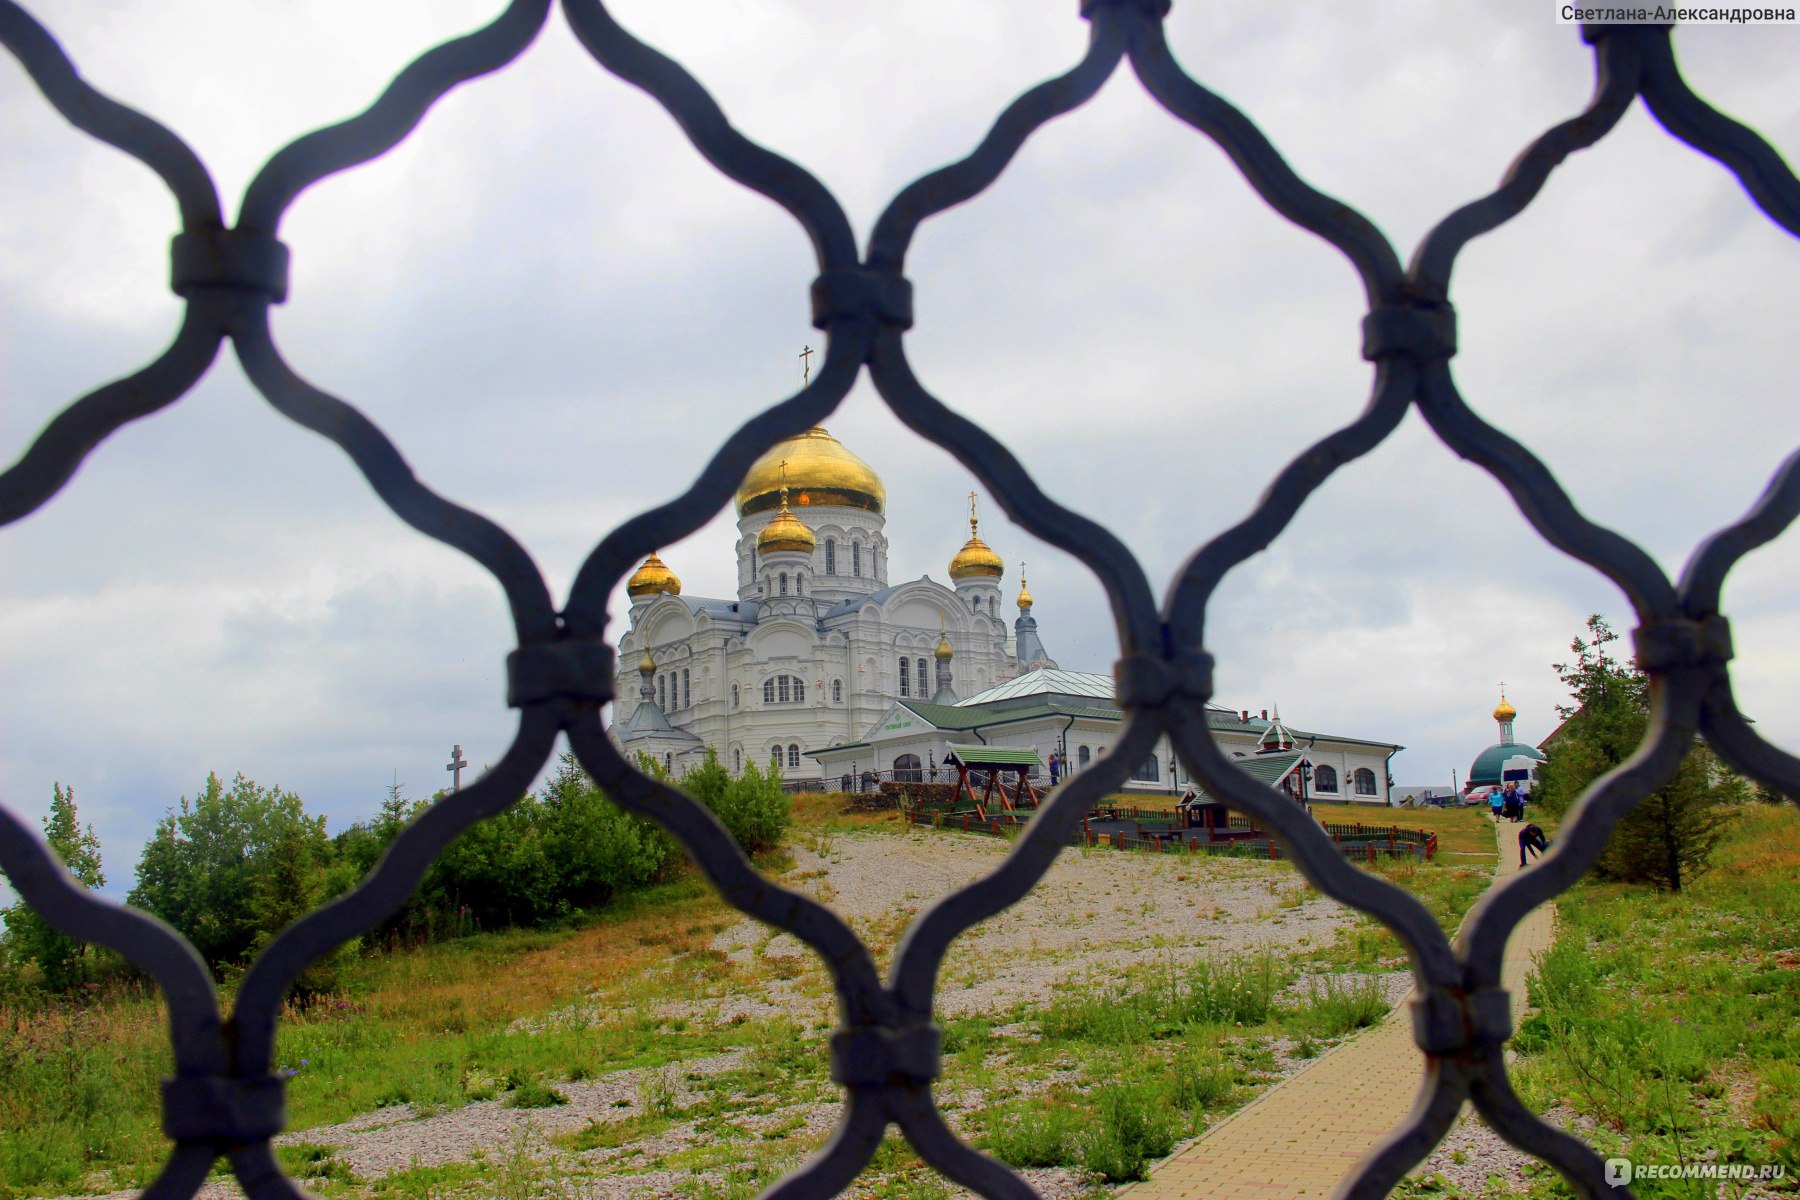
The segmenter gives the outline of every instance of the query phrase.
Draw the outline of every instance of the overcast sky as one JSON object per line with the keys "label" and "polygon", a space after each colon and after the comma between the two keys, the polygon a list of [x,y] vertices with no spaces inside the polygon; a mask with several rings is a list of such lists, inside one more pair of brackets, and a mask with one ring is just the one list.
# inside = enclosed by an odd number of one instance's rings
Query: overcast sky
{"label": "overcast sky", "polygon": [[[430,486],[502,522],[531,550],[560,598],[585,552],[618,521],[684,490],[728,429],[796,387],[814,266],[804,234],[783,212],[707,168],[658,106],[587,59],[558,15],[519,62],[450,94],[400,149],[304,193],[284,222],[294,286],[273,327],[291,365],[379,421]],[[444,785],[452,742],[478,767],[499,759],[515,725],[502,697],[509,626],[498,587],[468,561],[400,525],[336,448],[273,413],[227,354],[178,406],[111,437],[52,502],[0,538],[0,801],[38,820],[60,780],[102,837],[111,892],[123,891],[154,820],[214,770],[296,790],[336,828],[374,811],[392,778],[417,797]],[[1108,524],[1136,551],[1159,590],[1193,548],[1240,518],[1287,459],[1361,409],[1372,373],[1358,355],[1361,287],[1337,253],[1263,208],[1218,150],[1162,111],[1123,70],[1089,106],[1041,131],[992,190],[923,227],[907,268],[917,290],[912,362],[932,392],[1006,440],[1050,493]],[[1459,384],[1475,409],[1537,450],[1590,516],[1638,540],[1672,573],[1706,533],[1738,515],[1800,436],[1800,246],[1755,210],[1728,172],[1670,140],[1639,106],[1601,145],[1565,163],[1529,211],[1463,253],[1452,291],[1460,316]],[[1227,577],[1210,610],[1221,703],[1280,710],[1293,726],[1400,743],[1399,783],[1449,783],[1488,742],[1502,679],[1527,742],[1550,732],[1561,692],[1551,668],[1590,611],[1632,624],[1619,592],[1538,540],[1497,484],[1438,445],[1415,415],[1381,449],[1335,476],[1273,548]],[[1176,1],[1168,36],[1187,70],[1247,111],[1309,181],[1362,210],[1408,255],[1438,218],[1491,188],[1527,141],[1586,102],[1593,54],[1545,3]],[[811,0],[632,0],[613,9],[627,27],[689,65],[746,134],[807,166],[834,191],[863,236],[890,197],[914,177],[965,154],[1014,95],[1077,61],[1087,37],[1074,0],[954,0],[870,6]],[[166,282],[175,204],[145,167],[69,128],[0,54],[0,461],[11,462],[65,403],[158,355],[180,319]],[[173,127],[211,167],[230,213],[258,165],[292,137],[360,110],[411,57],[497,13],[500,0],[265,4],[31,0],[91,83]],[[965,535],[966,472],[899,426],[864,382],[827,426],[887,481],[892,578],[939,578]],[[1739,701],[1770,738],[1800,747],[1800,550],[1792,537],[1748,560],[1727,585]],[[1800,157],[1800,27],[1681,30],[1677,53],[1701,93]],[[1044,642],[1064,667],[1107,672],[1117,653],[1099,586],[1073,560],[1024,536],[988,504],[982,533],[1011,564],[1026,559]],[[730,513],[663,555],[692,595],[733,595]]]}

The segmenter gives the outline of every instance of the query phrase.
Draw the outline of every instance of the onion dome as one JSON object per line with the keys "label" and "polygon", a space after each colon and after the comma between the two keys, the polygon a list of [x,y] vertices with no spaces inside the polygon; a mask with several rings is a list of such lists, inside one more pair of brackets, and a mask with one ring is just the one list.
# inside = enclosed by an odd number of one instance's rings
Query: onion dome
{"label": "onion dome", "polygon": [[779,494],[779,509],[776,516],[760,532],[757,539],[757,551],[764,555],[783,552],[798,552],[810,554],[816,546],[816,538],[809,528],[791,513],[788,502],[789,488],[781,487]]}
{"label": "onion dome", "polygon": [[1024,573],[1024,564],[1021,563],[1021,585],[1017,605],[1022,610],[1029,610],[1033,605],[1034,601],[1028,589],[1028,585]]}
{"label": "onion dome", "polygon": [[1515,708],[1502,696],[1501,701],[1492,714],[1495,721],[1506,722],[1514,720],[1517,714]]}
{"label": "onion dome", "polygon": [[971,493],[970,520],[971,536],[949,565],[949,575],[953,581],[974,578],[1000,579],[1004,573],[1004,562],[978,535],[978,519],[974,510],[974,497]]}
{"label": "onion dome", "polygon": [[770,511],[779,505],[784,484],[791,490],[793,503],[800,508],[823,506],[851,507],[879,514],[885,509],[885,486],[873,470],[821,427],[816,426],[778,444],[753,465],[736,495],[736,506],[739,517]]}
{"label": "onion dome", "polygon": [[662,594],[678,595],[682,592],[680,580],[663,562],[654,551],[630,578],[627,584],[628,595],[634,598]]}
{"label": "onion dome", "polygon": [[639,663],[639,670],[641,674],[647,676],[651,675],[655,672],[656,666],[655,662],[647,646]]}
{"label": "onion dome", "polygon": [[940,661],[947,661],[953,657],[954,651],[947,639],[947,635],[941,630],[940,640],[934,652],[936,659]]}

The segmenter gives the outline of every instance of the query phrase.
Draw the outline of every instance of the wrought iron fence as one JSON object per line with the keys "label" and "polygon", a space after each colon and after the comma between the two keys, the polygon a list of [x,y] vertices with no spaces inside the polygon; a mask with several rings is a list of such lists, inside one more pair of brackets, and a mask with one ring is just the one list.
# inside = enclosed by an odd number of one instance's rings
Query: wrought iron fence
{"label": "wrought iron fence", "polygon": [[[24,899],[60,930],[119,952],[154,977],[167,999],[176,1074],[163,1084],[164,1128],[174,1148],[146,1196],[190,1197],[222,1155],[252,1198],[299,1196],[270,1149],[284,1122],[284,1081],[270,1070],[281,998],[305,965],[394,912],[451,838],[519,798],[565,735],[581,763],[618,802],[665,825],[731,905],[806,942],[830,966],[841,1020],[829,1053],[846,1102],[830,1144],[766,1194],[782,1197],[832,1196],[859,1176],[892,1123],[938,1171],[989,1198],[1034,1195],[1017,1174],[956,1138],[932,1098],[941,1046],[931,1009],[938,970],[952,939],[1027,895],[1088,811],[1166,736],[1198,782],[1275,833],[1318,889],[1388,924],[1408,947],[1417,984],[1412,1027],[1429,1069],[1410,1116],[1340,1183],[1340,1196],[1380,1197],[1438,1141],[1467,1101],[1513,1144],[1552,1163],[1583,1196],[1616,1195],[1591,1149],[1528,1110],[1510,1086],[1502,1052],[1512,1028],[1500,970],[1505,939],[1526,913],[1572,885],[1591,866],[1618,820],[1669,776],[1699,734],[1733,767],[1790,795],[1800,794],[1800,760],[1762,739],[1732,701],[1730,628],[1718,605],[1726,572],[1800,514],[1800,454],[1786,459],[1752,509],[1702,542],[1677,580],[1634,543],[1585,519],[1536,455],[1467,407],[1448,366],[1457,342],[1450,278],[1462,247],[1523,211],[1566,156],[1604,138],[1638,97],[1672,135],[1727,167],[1770,220],[1800,236],[1800,181],[1761,136],[1706,104],[1680,75],[1667,26],[1581,25],[1597,74],[1589,105],[1529,144],[1495,191],[1446,215],[1404,263],[1384,235],[1352,207],[1305,184],[1250,119],[1183,71],[1162,35],[1169,0],[1081,0],[1090,38],[1080,62],[1012,102],[969,156],[915,180],[891,201],[862,252],[835,196],[805,168],[743,138],[695,77],[618,25],[598,0],[563,0],[562,13],[594,61],[660,101],[708,163],[786,210],[810,236],[819,266],[810,301],[828,352],[809,386],[745,420],[686,494],[627,521],[592,549],[560,610],[522,546],[501,527],[424,487],[388,437],[352,405],[313,386],[283,359],[270,334],[269,309],[288,294],[288,248],[278,239],[283,216],[303,188],[394,147],[450,88],[512,62],[550,18],[550,0],[513,0],[489,26],[426,51],[362,114],[287,144],[255,176],[231,225],[206,167],[176,133],[87,84],[51,34],[12,0],[0,0],[0,39],[70,124],[150,166],[177,198],[182,225],[172,244],[171,284],[186,306],[175,342],[154,362],[67,405],[0,480],[0,519],[11,523],[45,504],[105,436],[182,398],[229,340],[254,385],[279,412],[340,446],[397,516],[482,565],[505,589],[518,643],[505,664],[519,731],[498,765],[415,820],[359,888],[285,930],[248,969],[229,1018],[196,951],[161,922],[80,889],[18,815],[0,808],[0,863]],[[898,419],[966,465],[1020,526],[1082,561],[1104,585],[1118,627],[1117,700],[1130,714],[1117,751],[1059,788],[993,874],[945,897],[915,920],[883,981],[866,946],[828,907],[762,879],[701,806],[636,769],[604,736],[599,713],[614,691],[607,600],[641,557],[694,532],[725,505],[757,456],[831,414],[864,368]],[[1254,512],[1192,553],[1159,609],[1141,566],[1109,530],[1049,499],[1006,446],[935,398],[910,367],[904,337],[913,320],[906,254],[921,223],[988,188],[1040,125],[1083,104],[1125,63],[1160,105],[1222,148],[1270,208],[1341,251],[1365,287],[1362,356],[1373,364],[1373,391],[1361,416],[1324,436],[1279,472]],[[1635,650],[1651,681],[1652,720],[1637,753],[1590,788],[1542,864],[1488,893],[1452,944],[1412,895],[1353,866],[1289,798],[1250,781],[1212,739],[1205,719],[1214,663],[1204,641],[1207,604],[1225,573],[1268,545],[1336,469],[1377,447],[1414,405],[1444,445],[1494,475],[1543,539],[1617,583],[1636,610]]]}

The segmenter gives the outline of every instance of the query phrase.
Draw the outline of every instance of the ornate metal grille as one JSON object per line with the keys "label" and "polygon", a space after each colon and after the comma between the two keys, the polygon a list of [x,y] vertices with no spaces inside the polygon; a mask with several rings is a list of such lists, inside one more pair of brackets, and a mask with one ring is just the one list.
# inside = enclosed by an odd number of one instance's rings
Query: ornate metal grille
{"label": "ornate metal grille", "polygon": [[[598,0],[563,0],[564,15],[596,63],[656,97],[712,166],[784,208],[810,235],[820,270],[810,289],[815,324],[828,338],[824,363],[808,387],[746,420],[685,495],[622,524],[592,549],[560,611],[531,560],[507,531],[420,484],[393,443],[355,407],[312,386],[283,360],[271,337],[267,309],[286,298],[288,250],[277,237],[284,212],[305,187],[394,147],[450,88],[513,61],[549,19],[550,0],[514,0],[491,25],[422,54],[365,113],[285,145],[249,184],[236,225],[228,225],[207,168],[174,132],[86,84],[49,32],[11,0],[0,0],[0,38],[70,124],[149,165],[176,196],[183,225],[172,246],[172,288],[187,304],[176,341],[152,363],[69,404],[0,480],[0,518],[11,523],[46,503],[102,438],[181,399],[229,339],[252,382],[279,412],[339,445],[397,516],[483,565],[506,591],[518,643],[508,657],[508,703],[520,711],[518,734],[500,764],[414,821],[359,889],[288,927],[248,969],[229,1019],[196,952],[164,924],[80,889],[20,817],[0,808],[0,863],[24,898],[60,930],[115,949],[153,976],[167,996],[177,1074],[163,1084],[164,1127],[174,1149],[147,1196],[190,1197],[222,1154],[252,1198],[300,1196],[269,1147],[284,1124],[283,1081],[270,1073],[279,1001],[306,963],[394,912],[451,838],[520,797],[565,734],[582,764],[617,801],[669,828],[730,904],[805,941],[827,962],[842,1022],[831,1043],[832,1070],[847,1099],[829,1146],[766,1194],[783,1197],[833,1196],[863,1171],[891,1122],[938,1171],[990,1198],[1034,1195],[1015,1173],[957,1140],[932,1099],[941,1051],[931,1013],[937,970],[952,939],[1028,894],[1084,814],[1167,734],[1193,777],[1277,833],[1317,888],[1384,921],[1408,946],[1418,987],[1413,1028],[1429,1069],[1410,1116],[1339,1185],[1340,1196],[1380,1197],[1431,1149],[1468,1100],[1513,1144],[1552,1163],[1583,1196],[1614,1195],[1592,1150],[1529,1112],[1510,1086],[1501,1052],[1512,1031],[1500,971],[1505,939],[1524,914],[1572,885],[1592,864],[1619,818],[1668,778],[1698,734],[1734,767],[1790,795],[1800,795],[1800,760],[1763,740],[1734,706],[1729,625],[1717,608],[1726,572],[1800,515],[1800,452],[1786,460],[1752,510],[1699,545],[1679,580],[1670,580],[1638,545],[1585,519],[1538,457],[1465,405],[1448,366],[1457,344],[1449,281],[1460,249],[1523,211],[1564,158],[1607,135],[1637,96],[1674,136],[1726,166],[1771,220],[1800,236],[1800,181],[1765,140],[1697,97],[1678,71],[1667,26],[1582,25],[1597,71],[1589,106],[1529,144],[1496,191],[1445,216],[1404,265],[1384,235],[1353,208],[1304,184],[1247,116],[1192,79],[1172,57],[1160,24],[1169,0],[1081,0],[1091,40],[1077,65],[1017,98],[968,157],[916,180],[891,201],[861,254],[835,196],[802,167],[742,137],[695,77],[618,26]],[[898,419],[963,462],[1019,525],[1084,562],[1106,587],[1121,644],[1116,690],[1129,718],[1116,753],[1076,776],[1034,820],[1000,869],[940,901],[914,922],[885,981],[847,923],[817,902],[762,879],[709,814],[684,794],[637,772],[604,737],[598,713],[613,691],[614,651],[605,638],[608,597],[643,555],[692,533],[724,505],[759,454],[830,415],[864,367]],[[1282,469],[1253,513],[1194,552],[1159,608],[1140,564],[1108,530],[1050,500],[1000,442],[938,401],[910,369],[903,336],[913,321],[905,253],[923,221],[987,189],[1038,127],[1087,101],[1124,61],[1168,111],[1217,143],[1274,211],[1339,249],[1360,277],[1366,296],[1362,355],[1375,366],[1371,399],[1358,419],[1326,435]],[[1206,729],[1212,662],[1204,641],[1207,603],[1225,573],[1268,545],[1337,468],[1378,446],[1414,404],[1444,444],[1497,478],[1543,539],[1619,584],[1636,609],[1635,649],[1652,682],[1652,722],[1634,757],[1588,789],[1550,856],[1481,900],[1454,946],[1413,896],[1351,866],[1305,816],[1234,768]]]}

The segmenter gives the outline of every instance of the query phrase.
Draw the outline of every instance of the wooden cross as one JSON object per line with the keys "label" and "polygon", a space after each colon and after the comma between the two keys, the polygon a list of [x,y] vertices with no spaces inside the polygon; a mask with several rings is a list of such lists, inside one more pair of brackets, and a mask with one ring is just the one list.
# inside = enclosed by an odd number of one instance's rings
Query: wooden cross
{"label": "wooden cross", "polygon": [[803,386],[810,384],[810,357],[814,352],[809,345],[803,347],[803,350],[799,356],[803,361]]}
{"label": "wooden cross", "polygon": [[460,791],[460,772],[469,765],[463,755],[460,745],[454,745],[451,762],[446,766],[446,770],[453,774],[453,790]]}

